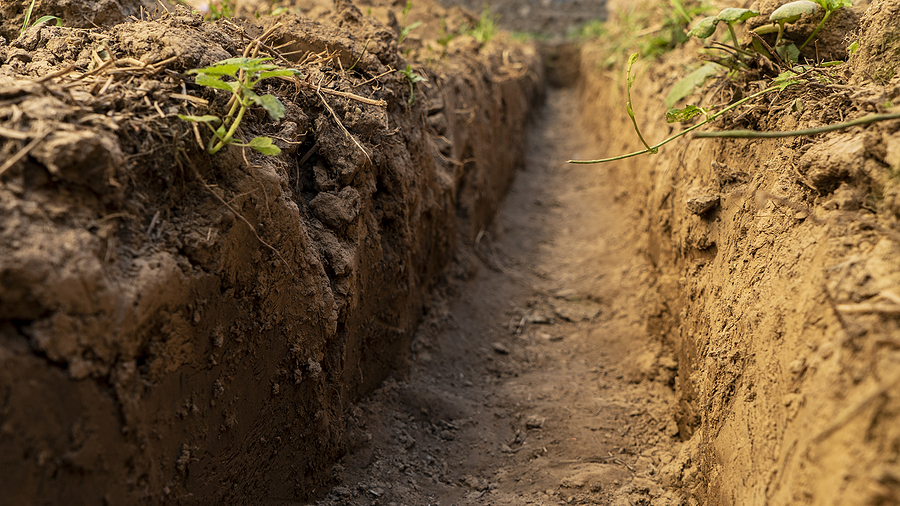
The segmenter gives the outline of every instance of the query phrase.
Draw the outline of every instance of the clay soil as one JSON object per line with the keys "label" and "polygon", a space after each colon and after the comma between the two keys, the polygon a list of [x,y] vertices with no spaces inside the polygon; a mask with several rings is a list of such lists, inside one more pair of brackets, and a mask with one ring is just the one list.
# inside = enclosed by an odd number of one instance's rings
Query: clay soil
{"label": "clay soil", "polygon": [[[488,43],[465,31],[477,22],[481,4],[374,2],[292,3],[288,12],[272,17],[269,2],[243,2],[234,19],[208,22],[188,9],[136,2],[39,2],[37,15],[60,14],[66,27],[37,26],[20,34],[24,2],[4,3],[0,66],[0,504],[637,505],[900,504],[900,119],[815,136],[746,140],[680,139],[653,155],[602,165],[574,166],[564,161],[609,156],[641,149],[624,109],[623,61],[637,37],[659,33],[666,7],[659,2],[492,2],[500,27],[532,34],[527,40],[500,32]],[[861,42],[857,54],[833,73],[751,103],[705,129],[793,130],[894,111],[900,96],[900,46],[894,31],[900,1],[882,0],[841,11],[815,51],[844,60],[847,34]],[[188,70],[256,51],[303,72],[303,78],[260,84],[287,106],[281,123],[250,109],[239,136],[269,135],[283,152],[274,158],[234,146],[213,157],[202,150],[207,133],[177,118],[177,113],[221,113],[228,95],[194,85]],[[696,41],[638,63],[633,107],[646,137],[660,140],[678,128],[664,122],[662,101],[674,83],[697,65]],[[758,89],[774,72],[762,64],[749,79],[712,79],[689,99],[710,107]],[[583,22],[608,15],[612,21],[598,39],[566,39]],[[396,71],[406,68],[427,80],[413,85]],[[815,23],[805,20],[788,35],[801,38]],[[399,41],[404,26],[423,23]]]}

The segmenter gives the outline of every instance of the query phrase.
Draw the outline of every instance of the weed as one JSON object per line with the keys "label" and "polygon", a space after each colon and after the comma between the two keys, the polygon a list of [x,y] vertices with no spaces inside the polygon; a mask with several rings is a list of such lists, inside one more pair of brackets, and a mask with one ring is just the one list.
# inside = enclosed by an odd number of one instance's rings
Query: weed
{"label": "weed", "polygon": [[398,38],[398,43],[402,43],[409,35],[412,31],[423,24],[420,20],[409,25],[406,25],[407,17],[413,5],[411,0],[407,0],[406,4],[401,14],[402,16],[402,26],[401,31]]}
{"label": "weed", "polygon": [[[272,119],[279,120],[284,117],[284,106],[277,97],[269,94],[260,96],[253,91],[253,87],[261,80],[274,77],[299,75],[298,71],[290,69],[282,69],[272,64],[262,63],[272,58],[234,58],[223,60],[209,67],[190,70],[188,74],[196,74],[196,84],[231,92],[233,103],[226,117],[222,119],[213,115],[196,116],[188,115],[178,115],[183,120],[205,124],[213,133],[206,148],[210,154],[214,154],[229,144],[249,147],[267,155],[280,155],[280,149],[274,145],[270,137],[257,137],[245,144],[234,140],[234,136],[247,109],[252,105],[262,106]],[[231,77],[233,81],[222,81],[225,76]]]}
{"label": "weed", "polygon": [[[761,26],[753,30],[752,48],[754,52],[774,60],[769,47],[765,47],[759,36],[771,33],[777,33],[774,50],[780,60],[784,62],[797,63],[800,53],[816,36],[832,13],[839,8],[851,6],[851,0],[798,0],[782,5],[769,15],[770,24]],[[733,55],[732,64],[722,60],[723,65],[736,69],[747,67],[746,61],[756,56],[742,47],[734,30],[734,25],[759,15],[759,12],[748,9],[726,8],[717,15],[703,19],[687,34],[706,40],[714,34],[718,23],[725,22],[728,28],[732,44],[717,43],[720,49],[725,49]],[[798,47],[793,43],[784,39],[784,28],[786,24],[797,22],[803,15],[815,14],[820,8],[825,9],[825,15],[804,43]]]}
{"label": "weed", "polygon": [[[29,22],[36,2],[36,0],[32,0],[30,4],[25,13],[25,18],[22,27],[20,31],[20,36],[24,33],[29,26]],[[59,17],[50,15],[45,15],[36,20],[32,26],[42,23],[47,21],[56,20],[56,26],[62,26],[62,21]]]}
{"label": "weed", "polygon": [[414,85],[419,82],[427,82],[427,79],[413,71],[410,65],[407,65],[405,69],[399,71],[404,77],[408,83],[410,87],[410,96],[407,102],[410,107],[414,104],[416,100],[414,92]]}
{"label": "weed", "polygon": [[654,145],[649,145],[643,137],[636,122],[629,92],[635,78],[631,76],[631,67],[638,57],[638,53],[633,53],[629,59],[629,64],[627,72],[628,98],[626,109],[637,133],[645,147],[644,150],[609,158],[593,160],[569,160],[568,163],[579,164],[591,164],[602,163],[624,159],[646,154],[656,154],[660,147],[692,131],[713,121],[722,115],[747,102],[772,91],[780,91],[792,85],[804,82],[796,73],[789,71],[784,73],[772,82],[771,86],[748,96],[712,114],[707,110],[694,106],[679,110],[668,111],[666,116],[674,121],[684,121],[692,118],[700,114],[706,114],[706,119],[699,123],[673,135]]}
{"label": "weed", "polygon": [[214,21],[220,19],[230,18],[234,16],[236,4],[237,0],[215,0],[209,2],[207,11],[204,17],[210,21]]}
{"label": "weed", "polygon": [[488,5],[485,5],[482,12],[481,16],[472,28],[466,31],[467,34],[472,36],[480,43],[485,44],[489,42],[493,37],[496,31],[496,19],[497,15],[491,13]]}
{"label": "weed", "polygon": [[601,64],[602,68],[610,69],[623,63],[624,56],[635,51],[647,58],[655,58],[677,47],[687,41],[689,37],[685,33],[690,17],[703,13],[707,8],[696,1],[681,3],[674,1],[672,11],[654,10],[639,10],[632,6],[620,8],[615,14],[616,22],[612,23],[604,20],[591,20],[569,34],[570,38],[599,40],[609,48],[609,56]]}
{"label": "weed", "polygon": [[401,43],[407,38],[411,31],[417,28],[423,24],[421,21],[416,21],[410,25],[402,28],[398,39],[398,43]]}

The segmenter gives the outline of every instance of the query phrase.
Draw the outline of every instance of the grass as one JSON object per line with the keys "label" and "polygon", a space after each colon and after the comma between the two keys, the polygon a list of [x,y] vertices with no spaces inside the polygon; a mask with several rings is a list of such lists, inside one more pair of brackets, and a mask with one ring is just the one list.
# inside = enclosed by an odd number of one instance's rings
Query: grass
{"label": "grass", "polygon": [[32,0],[25,12],[25,18],[19,35],[21,36],[26,30],[29,26],[33,26],[47,21],[56,20],[56,26],[62,26],[62,21],[59,17],[50,15],[46,15],[39,18],[35,21],[33,25],[29,25],[30,20],[36,1],[37,0]]}

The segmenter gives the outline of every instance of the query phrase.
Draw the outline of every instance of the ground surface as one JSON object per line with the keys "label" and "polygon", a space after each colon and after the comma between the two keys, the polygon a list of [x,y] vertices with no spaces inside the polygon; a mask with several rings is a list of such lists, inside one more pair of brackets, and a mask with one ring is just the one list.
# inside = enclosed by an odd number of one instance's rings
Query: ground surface
{"label": "ground surface", "polygon": [[674,360],[663,357],[645,329],[646,309],[654,304],[644,287],[652,284],[652,270],[636,248],[637,213],[616,199],[608,172],[566,165],[563,160],[595,151],[577,121],[579,110],[576,89],[551,89],[528,137],[528,157],[494,225],[485,231],[476,245],[478,254],[461,257],[456,276],[430,304],[427,317],[415,338],[409,378],[389,382],[356,410],[361,442],[357,451],[341,461],[336,474],[342,482],[321,505],[356,504],[638,504],[674,504],[658,484],[660,471],[679,450],[673,410]]}

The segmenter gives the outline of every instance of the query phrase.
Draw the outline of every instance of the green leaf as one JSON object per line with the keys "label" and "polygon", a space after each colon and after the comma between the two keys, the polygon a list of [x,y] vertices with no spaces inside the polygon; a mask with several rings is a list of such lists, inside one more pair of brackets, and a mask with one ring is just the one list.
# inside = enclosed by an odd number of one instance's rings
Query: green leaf
{"label": "green leaf", "polygon": [[628,88],[630,89],[636,77],[631,75],[631,70],[633,65],[639,57],[639,53],[636,52],[631,54],[628,60],[627,65],[627,72],[626,70]]}
{"label": "green leaf", "polygon": [[271,118],[277,121],[282,119],[285,114],[285,108],[281,101],[276,97],[270,94],[268,94],[261,96],[254,94],[253,102],[263,107],[268,113]]}
{"label": "green leaf", "polygon": [[280,69],[276,70],[261,72],[258,76],[258,80],[261,80],[273,77],[286,76],[292,76],[297,75],[302,76],[302,72],[301,74],[300,71],[292,69]]}
{"label": "green leaf", "polygon": [[820,7],[817,3],[807,0],[799,0],[782,5],[770,15],[770,21],[782,23],[792,23],[798,20],[804,14],[811,14],[816,12]]}
{"label": "green leaf", "polygon": [[196,115],[183,115],[179,114],[178,117],[183,120],[195,122],[210,123],[217,123],[222,121],[219,117],[212,115],[194,116]]}
{"label": "green leaf", "polygon": [[42,23],[47,21],[56,20],[56,26],[62,26],[62,21],[59,17],[50,15],[45,15],[36,20],[32,26],[34,26]]}
{"label": "green leaf", "polygon": [[666,119],[668,123],[685,122],[701,114],[708,112],[704,109],[694,105],[690,105],[682,109],[671,109],[666,112]]}
{"label": "green leaf", "polygon": [[665,100],[666,109],[672,109],[676,103],[693,93],[695,89],[703,84],[707,78],[711,77],[717,74],[723,67],[715,63],[709,62],[689,74],[677,82],[670,90]]}
{"label": "green leaf", "polygon": [[851,44],[847,47],[848,57],[852,57],[857,50],[859,50],[860,46],[860,40],[858,39]]}
{"label": "green leaf", "polygon": [[717,25],[720,20],[718,17],[706,17],[699,22],[695,27],[688,32],[688,36],[695,36],[702,39],[708,38],[714,34]]}
{"label": "green leaf", "polygon": [[813,0],[818,4],[829,12],[836,10],[843,7],[852,7],[852,0]]}
{"label": "green leaf", "polygon": [[231,58],[222,60],[211,66],[205,68],[188,70],[188,73],[202,73],[212,75],[226,75],[235,76],[241,70],[248,72],[258,72],[276,69],[276,65],[261,63],[264,61],[271,60],[271,57],[263,58]]}
{"label": "green leaf", "polygon": [[779,56],[786,62],[791,62],[796,63],[799,59],[800,54],[799,50],[795,44],[779,45],[775,49]]}
{"label": "green leaf", "polygon": [[214,77],[205,73],[199,73],[195,79],[196,84],[200,85],[228,91],[234,93],[238,83],[227,83],[223,81],[218,77]]}
{"label": "green leaf", "polygon": [[271,156],[278,156],[281,152],[280,148],[273,144],[272,139],[265,136],[256,137],[249,142],[247,146],[263,154]]}
{"label": "green leaf", "polygon": [[408,36],[411,31],[417,28],[423,24],[421,21],[417,21],[406,27],[402,29],[400,35],[398,39],[398,43],[402,43]]}
{"label": "green leaf", "polygon": [[778,88],[780,91],[792,85],[808,82],[806,81],[808,80],[799,78],[797,73],[789,70],[780,74],[772,82],[772,88]]}
{"label": "green leaf", "polygon": [[726,8],[719,13],[717,17],[720,21],[724,21],[728,23],[733,23],[745,21],[753,17],[759,16],[760,12],[749,9],[735,8]]}

